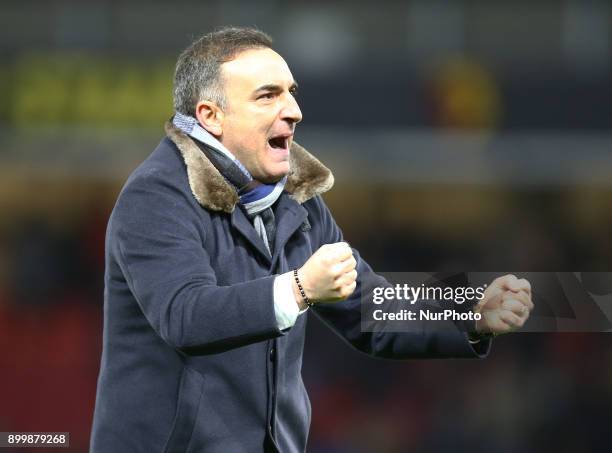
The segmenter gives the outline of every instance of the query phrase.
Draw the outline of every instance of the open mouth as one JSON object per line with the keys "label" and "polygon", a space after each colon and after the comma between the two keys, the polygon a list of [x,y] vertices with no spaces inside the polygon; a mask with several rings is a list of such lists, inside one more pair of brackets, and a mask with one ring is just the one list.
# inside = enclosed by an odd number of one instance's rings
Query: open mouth
{"label": "open mouth", "polygon": [[286,150],[288,149],[289,141],[289,137],[285,136],[279,136],[269,139],[268,142],[269,144],[272,149],[282,150]]}

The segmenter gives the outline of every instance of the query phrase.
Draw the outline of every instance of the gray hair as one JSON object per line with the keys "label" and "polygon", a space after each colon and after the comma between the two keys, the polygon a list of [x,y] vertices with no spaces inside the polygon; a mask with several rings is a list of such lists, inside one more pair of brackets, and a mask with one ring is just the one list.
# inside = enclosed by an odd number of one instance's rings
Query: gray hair
{"label": "gray hair", "polygon": [[267,34],[254,28],[226,27],[204,35],[189,45],[180,55],[177,61],[174,78],[173,94],[175,110],[186,115],[195,116],[195,106],[201,100],[209,100],[214,102],[222,109],[227,108],[227,101],[225,97],[220,69],[222,64],[233,59],[240,53],[246,50],[258,48],[271,48],[272,40]]}

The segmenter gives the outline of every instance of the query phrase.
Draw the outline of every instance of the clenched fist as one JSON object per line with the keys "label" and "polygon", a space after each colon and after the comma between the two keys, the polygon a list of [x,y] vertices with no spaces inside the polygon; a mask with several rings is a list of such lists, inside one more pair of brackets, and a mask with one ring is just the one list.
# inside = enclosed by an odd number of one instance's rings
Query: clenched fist
{"label": "clenched fist", "polygon": [[[357,271],[355,270],[356,262],[349,245],[344,242],[324,245],[318,249],[298,271],[299,279],[307,297],[313,302],[332,302],[346,299],[354,292],[356,285]],[[306,308],[303,299],[295,281],[293,285],[296,300],[302,309]]]}
{"label": "clenched fist", "polygon": [[495,279],[486,290],[482,299],[474,308],[474,312],[482,314],[482,318],[476,322],[476,330],[481,333],[487,333],[500,334],[507,333],[522,327],[528,318],[534,307],[531,295],[531,284],[527,281],[510,274]]}

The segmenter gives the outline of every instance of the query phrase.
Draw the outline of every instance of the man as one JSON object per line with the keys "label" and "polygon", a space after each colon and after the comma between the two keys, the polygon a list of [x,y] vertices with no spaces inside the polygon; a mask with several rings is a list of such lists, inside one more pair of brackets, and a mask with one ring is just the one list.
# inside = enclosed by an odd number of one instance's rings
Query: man
{"label": "man", "polygon": [[331,172],[309,153],[292,141],[296,126],[303,118],[295,98],[296,84],[283,58],[272,49],[269,36],[252,29],[228,28],[200,37],[179,56],[174,81],[175,116],[166,127],[167,136],[127,181],[109,221],[106,246],[104,346],[93,427],[91,450],[95,452],[304,452],[310,420],[310,404],[300,374],[307,311],[315,314],[356,348],[374,356],[394,358],[419,357],[479,357],[487,353],[490,340],[481,334],[507,332],[523,325],[532,307],[529,284],[508,275],[493,282],[476,308],[484,318],[471,328],[471,337],[450,322],[422,324],[414,333],[367,333],[360,330],[360,303],[375,287],[387,285],[347,243],[320,195],[334,184]]}

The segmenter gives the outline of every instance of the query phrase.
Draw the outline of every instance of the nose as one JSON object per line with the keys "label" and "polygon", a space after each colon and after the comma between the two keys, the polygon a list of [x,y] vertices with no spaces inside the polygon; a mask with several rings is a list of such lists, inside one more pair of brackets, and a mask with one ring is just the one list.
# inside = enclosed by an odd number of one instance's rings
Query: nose
{"label": "nose", "polygon": [[281,119],[287,121],[291,123],[299,123],[302,119],[302,114],[298,104],[296,100],[292,94],[288,94],[285,99],[286,99],[285,103],[281,111]]}

